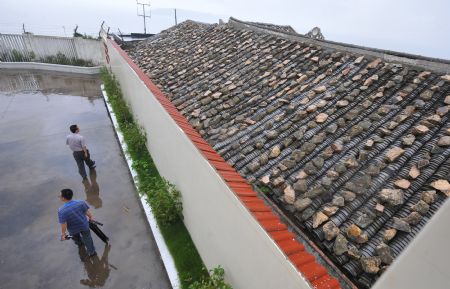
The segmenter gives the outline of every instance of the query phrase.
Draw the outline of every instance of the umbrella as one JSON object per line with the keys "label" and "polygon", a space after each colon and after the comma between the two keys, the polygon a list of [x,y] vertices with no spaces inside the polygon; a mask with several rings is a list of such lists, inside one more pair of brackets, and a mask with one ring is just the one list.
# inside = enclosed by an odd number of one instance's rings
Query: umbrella
{"label": "umbrella", "polygon": [[103,224],[99,222],[92,220],[89,221],[89,226],[92,231],[105,243],[108,243],[109,239],[102,231],[99,227],[98,225],[103,226]]}

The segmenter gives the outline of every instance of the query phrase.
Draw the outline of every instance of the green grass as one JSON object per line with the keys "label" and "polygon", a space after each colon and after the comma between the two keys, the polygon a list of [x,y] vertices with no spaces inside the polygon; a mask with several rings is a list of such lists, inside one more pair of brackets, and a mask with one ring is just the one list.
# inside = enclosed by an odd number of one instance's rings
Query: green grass
{"label": "green grass", "polygon": [[173,224],[160,226],[163,236],[167,236],[166,241],[167,246],[174,257],[175,265],[179,273],[179,276],[182,288],[188,288],[188,286],[194,282],[208,277],[208,274],[195,246],[183,222],[180,220]]}
{"label": "green grass", "polygon": [[266,194],[270,192],[270,188],[266,186],[262,185],[260,186],[259,187],[260,191]]}
{"label": "green grass", "polygon": [[208,273],[194,244],[182,220],[181,209],[181,203],[177,202],[179,196],[172,186],[168,185],[166,180],[161,177],[150,155],[146,146],[146,137],[139,125],[136,123],[129,107],[123,98],[118,82],[115,79],[106,69],[102,69],[101,75],[109,100],[117,119],[120,131],[123,133],[125,141],[128,147],[128,153],[131,157],[133,161],[133,167],[137,173],[137,181],[140,193],[146,193],[147,201],[153,210],[161,232],[169,250],[174,260],[175,266],[178,272],[182,289],[187,289],[192,284],[208,278]]}
{"label": "green grass", "polygon": [[85,60],[78,58],[70,58],[66,56],[63,53],[59,52],[55,55],[52,55],[44,57],[39,59],[39,62],[55,64],[67,65],[78,66],[88,67],[92,67],[94,66],[93,62],[89,60]]}

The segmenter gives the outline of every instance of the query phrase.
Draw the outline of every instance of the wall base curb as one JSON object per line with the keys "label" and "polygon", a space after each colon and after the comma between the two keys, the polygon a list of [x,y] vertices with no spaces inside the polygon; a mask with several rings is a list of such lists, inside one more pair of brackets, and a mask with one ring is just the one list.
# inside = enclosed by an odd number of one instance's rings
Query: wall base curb
{"label": "wall base curb", "polygon": [[90,67],[86,67],[65,65],[44,63],[32,62],[0,62],[0,69],[7,69],[30,70],[49,71],[71,73],[93,75],[100,74],[101,66]]}
{"label": "wall base curb", "polygon": [[[148,223],[153,234],[168,276],[173,289],[177,289],[181,288],[178,273],[175,267],[174,261],[166,245],[151,208],[147,202],[144,194],[139,194],[139,198],[145,213]],[[132,165],[133,162],[127,152],[127,146],[124,141],[123,134],[120,132],[117,120],[111,106],[108,101],[108,95],[104,89],[104,85],[102,83],[101,88],[103,97],[117,137],[127,163],[128,168],[131,174],[135,188],[139,192],[136,180],[137,174]]]}

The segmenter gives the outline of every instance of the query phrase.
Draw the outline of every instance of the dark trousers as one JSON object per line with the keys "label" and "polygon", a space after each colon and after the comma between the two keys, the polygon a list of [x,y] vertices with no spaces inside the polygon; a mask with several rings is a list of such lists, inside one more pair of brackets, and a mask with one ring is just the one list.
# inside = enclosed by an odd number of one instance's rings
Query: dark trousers
{"label": "dark trousers", "polygon": [[84,162],[90,169],[94,164],[95,162],[90,159],[90,155],[88,149],[87,152],[87,157],[86,159],[83,151],[74,151],[73,154],[75,160],[77,164],[79,173],[82,177],[83,179],[87,177],[86,171],[85,169]]}
{"label": "dark trousers", "polygon": [[72,235],[72,238],[76,245],[80,246],[84,245],[86,248],[88,255],[92,255],[95,253],[95,249],[92,238],[90,232],[89,228],[88,230],[77,233]]}

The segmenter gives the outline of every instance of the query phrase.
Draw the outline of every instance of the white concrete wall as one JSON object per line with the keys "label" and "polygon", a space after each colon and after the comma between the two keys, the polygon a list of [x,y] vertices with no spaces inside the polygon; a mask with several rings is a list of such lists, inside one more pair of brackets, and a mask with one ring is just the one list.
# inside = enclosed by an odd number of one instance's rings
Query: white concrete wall
{"label": "white concrete wall", "polygon": [[[5,59],[2,61],[11,61],[12,51],[15,50],[21,52],[26,59],[26,61],[31,61],[48,56],[53,56],[61,53],[70,58],[78,58],[92,61],[94,64],[99,65],[103,64],[102,47],[102,43],[98,40],[66,37],[31,35],[0,34],[0,54],[4,54]],[[34,53],[36,59],[32,59],[30,52]]]}
{"label": "white concrete wall", "polygon": [[45,36],[25,35],[20,35],[22,36],[26,45],[26,50],[34,52],[37,57],[41,57],[52,56],[61,53],[69,57],[75,57],[77,56],[73,41],[71,38],[61,37]]}
{"label": "white concrete wall", "polygon": [[78,56],[78,58],[86,60],[90,60],[95,64],[103,64],[103,57],[102,53],[103,47],[102,42],[97,40],[87,39],[76,37],[77,38],[73,38],[74,43],[76,52]]}
{"label": "white concrete wall", "polygon": [[208,268],[220,265],[225,269],[227,281],[231,283],[235,289],[293,289],[310,288],[308,284],[265,232],[219,176],[214,169],[177,125],[131,68],[112,45],[108,43],[112,71],[119,81],[124,95],[129,103],[135,115],[147,134],[149,150],[160,173],[182,191],[185,223],[202,258]]}

